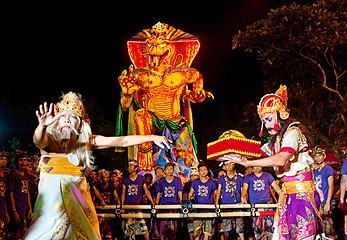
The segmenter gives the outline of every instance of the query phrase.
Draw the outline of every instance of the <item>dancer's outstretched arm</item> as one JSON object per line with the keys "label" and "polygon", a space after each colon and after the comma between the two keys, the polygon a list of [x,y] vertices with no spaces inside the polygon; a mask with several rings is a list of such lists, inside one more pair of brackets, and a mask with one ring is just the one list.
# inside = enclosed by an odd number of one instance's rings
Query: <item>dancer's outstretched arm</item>
{"label": "dancer's outstretched arm", "polygon": [[292,159],[293,155],[292,153],[286,152],[281,152],[279,154],[264,158],[256,160],[248,160],[247,158],[240,156],[236,156],[226,155],[220,158],[222,159],[222,160],[231,162],[232,163],[236,163],[242,165],[246,167],[258,167],[256,166],[265,167],[284,166],[287,161],[291,159]]}
{"label": "dancer's outstretched arm", "polygon": [[153,142],[158,146],[161,148],[166,148],[164,147],[170,148],[169,144],[168,139],[163,136],[153,135],[133,135],[117,137],[108,137],[97,135],[98,136],[93,136],[93,144],[95,149],[103,149],[113,147],[127,147],[135,145],[137,145],[148,142]]}

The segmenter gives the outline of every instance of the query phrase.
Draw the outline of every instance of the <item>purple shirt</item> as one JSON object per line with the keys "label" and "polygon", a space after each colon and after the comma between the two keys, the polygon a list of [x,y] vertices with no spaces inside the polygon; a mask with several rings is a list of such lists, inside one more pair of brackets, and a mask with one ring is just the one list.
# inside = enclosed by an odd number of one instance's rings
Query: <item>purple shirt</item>
{"label": "purple shirt", "polygon": [[343,162],[342,171],[341,169],[340,175],[343,175],[341,174],[346,175],[347,175],[347,157],[346,157]]}
{"label": "purple shirt", "polygon": [[230,195],[232,194],[232,192],[230,188],[227,184],[224,178],[224,175],[221,175],[218,180],[218,184],[222,185],[222,197],[221,204],[234,204],[241,203],[241,188],[243,185],[243,177],[239,175],[235,175],[232,179],[228,177],[230,184],[231,185],[235,177],[237,176],[237,178],[236,183],[234,187],[236,196],[236,200],[235,202],[234,196]]}
{"label": "purple shirt", "polygon": [[111,205],[115,204],[114,192],[116,189],[114,185],[110,182],[109,182],[107,187],[105,189],[101,184],[97,186],[97,189],[99,192],[104,201],[107,205]]}
{"label": "purple shirt", "polygon": [[244,179],[244,183],[247,183],[249,187],[248,186],[249,199],[249,203],[252,204],[258,203],[267,202],[271,200],[270,193],[270,185],[273,183],[274,179],[272,175],[266,172],[262,172],[261,176],[259,177],[256,176],[255,173],[248,174]]}
{"label": "purple shirt", "polygon": [[6,200],[6,185],[7,175],[5,172],[4,177],[0,176],[0,220],[5,221],[6,211],[5,212]]}
{"label": "purple shirt", "polygon": [[213,193],[217,188],[215,183],[210,179],[209,179],[204,183],[198,178],[199,179],[195,179],[192,183],[191,188],[193,188],[195,192],[195,200],[197,204],[212,204],[213,202]]}
{"label": "purple shirt", "polygon": [[164,177],[159,180],[156,188],[156,192],[160,192],[161,194],[161,198],[159,203],[163,205],[178,204],[179,202],[178,192],[183,190],[183,186],[180,178],[175,176],[174,176],[173,180],[169,183],[169,181],[168,183],[165,177]]}
{"label": "purple shirt", "polygon": [[27,173],[25,171],[23,176],[15,169],[14,169],[9,173],[8,180],[8,187],[7,185],[8,192],[13,192],[13,196],[17,213],[21,217],[25,217],[26,215],[27,209],[29,208],[28,195],[28,181],[29,177]]}
{"label": "purple shirt", "polygon": [[327,165],[325,165],[319,172],[318,167],[314,172],[314,180],[316,187],[317,187],[322,191],[324,196],[324,200],[322,200],[322,203],[326,203],[326,202],[328,195],[329,188],[328,179],[330,176],[334,176],[334,171],[331,166]]}
{"label": "purple shirt", "polygon": [[146,182],[144,176],[140,175],[137,175],[136,179],[133,181],[128,177],[125,178],[121,180],[122,184],[126,185],[125,186],[125,196],[124,205],[138,205],[142,203],[142,196],[143,186],[145,183]]}

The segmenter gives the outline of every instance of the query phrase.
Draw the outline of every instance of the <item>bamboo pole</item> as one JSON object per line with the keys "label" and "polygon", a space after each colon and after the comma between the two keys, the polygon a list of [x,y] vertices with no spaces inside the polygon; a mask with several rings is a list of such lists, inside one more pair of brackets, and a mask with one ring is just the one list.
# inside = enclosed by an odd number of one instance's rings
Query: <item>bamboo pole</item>
{"label": "bamboo pole", "polygon": [[[190,213],[186,214],[176,213],[157,213],[155,217],[161,219],[170,218],[216,218],[218,214],[211,212],[206,212],[202,213]],[[250,212],[222,212],[220,213],[220,217],[243,217],[256,216],[260,216],[260,212],[256,211],[253,216]],[[123,218],[151,218],[151,214],[149,213],[145,213],[139,212],[141,213],[131,213],[121,214],[122,219]],[[100,218],[117,218],[116,214],[110,213],[104,213],[96,215]]]}
{"label": "bamboo pole", "polygon": [[[94,207],[98,210],[113,210],[117,209],[136,210],[151,210],[153,206],[149,205],[122,205],[124,206],[116,205],[107,205],[103,207],[101,206]],[[276,208],[278,204],[254,204],[254,206],[250,204],[220,204],[222,205],[217,205],[220,209],[231,209],[250,208]],[[177,204],[175,205],[155,205],[155,209],[160,210],[170,210],[181,209],[182,207],[181,205]],[[215,209],[216,205],[212,204],[192,204],[192,208],[197,209]]]}
{"label": "bamboo pole", "polygon": [[[154,206],[155,212],[151,205],[108,205],[103,207],[99,206],[95,206],[97,210],[116,210],[116,213],[99,213],[97,217],[104,218],[116,218],[121,216],[123,218],[150,218],[154,216],[150,213],[145,213],[141,212],[135,213],[129,213],[121,214],[121,209],[138,211],[136,210],[150,210],[154,213],[156,218],[204,218],[227,217],[237,217],[258,216],[260,215],[259,210],[266,208],[276,208],[278,204],[253,204],[255,205],[247,204],[225,204],[216,206],[213,204],[194,204],[190,207],[184,208],[186,210],[186,214],[178,213],[159,213],[158,210],[175,210],[182,209],[182,206],[178,204],[174,205],[158,205]],[[251,209],[247,212],[219,212],[218,214],[215,212],[205,212],[201,213],[189,212],[189,209],[197,209],[214,210],[219,207],[219,211],[227,209]]]}

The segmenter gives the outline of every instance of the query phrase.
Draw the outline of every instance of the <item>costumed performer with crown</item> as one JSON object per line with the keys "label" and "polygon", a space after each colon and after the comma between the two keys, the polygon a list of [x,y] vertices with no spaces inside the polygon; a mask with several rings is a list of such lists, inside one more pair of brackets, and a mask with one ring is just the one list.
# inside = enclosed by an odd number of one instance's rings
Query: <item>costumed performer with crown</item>
{"label": "costumed performer with crown", "polygon": [[268,94],[262,97],[258,106],[258,113],[262,123],[261,130],[259,136],[263,135],[263,125],[272,136],[268,142],[261,147],[263,159],[253,160],[247,160],[246,157],[226,155],[222,158],[231,162],[240,164],[246,167],[252,166],[255,167],[273,167],[278,178],[283,178],[284,182],[282,191],[279,195],[280,201],[276,212],[274,225],[275,231],[273,239],[306,239],[314,239],[318,232],[320,215],[317,209],[319,205],[319,197],[314,185],[312,173],[314,166],[314,161],[310,156],[308,150],[310,142],[310,137],[305,127],[298,122],[289,119],[289,110],[287,107],[287,87],[281,85],[275,94]]}
{"label": "costumed performer with crown", "polygon": [[34,217],[31,225],[25,237],[26,240],[35,239],[101,239],[99,231],[99,225],[95,209],[93,205],[84,172],[93,165],[93,157],[91,153],[91,149],[102,149],[119,146],[124,147],[140,144],[148,142],[153,142],[161,148],[170,147],[167,141],[163,136],[149,135],[138,135],[118,137],[106,137],[98,135],[92,135],[88,117],[86,113],[79,94],[71,92],[62,96],[62,100],[54,108],[55,116],[53,116],[53,104],[43,103],[36,112],[39,124],[34,133],[33,140],[36,145],[40,150],[42,155],[40,162],[40,181],[38,187],[39,191],[35,206]]}

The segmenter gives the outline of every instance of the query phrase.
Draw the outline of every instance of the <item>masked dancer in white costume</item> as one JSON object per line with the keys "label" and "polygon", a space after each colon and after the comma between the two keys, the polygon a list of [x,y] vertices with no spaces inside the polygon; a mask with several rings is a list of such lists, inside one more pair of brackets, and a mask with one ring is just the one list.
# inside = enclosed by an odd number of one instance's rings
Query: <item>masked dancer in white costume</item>
{"label": "masked dancer in white costume", "polygon": [[147,142],[153,142],[161,148],[170,147],[165,137],[153,135],[147,136],[136,135],[119,137],[106,137],[98,135],[92,135],[88,117],[83,106],[80,95],[72,92],[62,96],[62,100],[54,106],[54,110],[55,114],[53,116],[53,104],[43,103],[36,112],[38,118],[39,124],[34,133],[33,140],[36,145],[41,151],[39,191],[34,211],[34,218],[25,238],[26,240],[51,239],[101,239],[99,231],[98,219],[91,198],[86,179],[84,175],[85,170],[93,168],[93,157],[91,153],[91,149],[102,149],[119,146],[124,147],[141,144]]}

